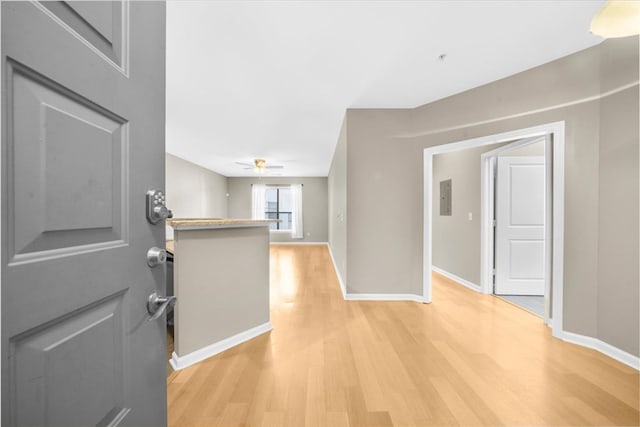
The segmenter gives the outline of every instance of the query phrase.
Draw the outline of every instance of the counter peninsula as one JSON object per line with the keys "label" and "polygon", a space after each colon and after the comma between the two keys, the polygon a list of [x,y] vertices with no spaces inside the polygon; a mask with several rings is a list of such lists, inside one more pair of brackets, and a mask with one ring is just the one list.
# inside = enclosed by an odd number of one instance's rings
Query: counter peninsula
{"label": "counter peninsula", "polygon": [[173,249],[174,253],[174,292],[177,298],[174,315],[174,336],[175,350],[170,361],[174,369],[182,369],[272,329],[269,313],[269,225],[273,220],[216,219],[198,218],[176,218],[165,221],[174,229]]}

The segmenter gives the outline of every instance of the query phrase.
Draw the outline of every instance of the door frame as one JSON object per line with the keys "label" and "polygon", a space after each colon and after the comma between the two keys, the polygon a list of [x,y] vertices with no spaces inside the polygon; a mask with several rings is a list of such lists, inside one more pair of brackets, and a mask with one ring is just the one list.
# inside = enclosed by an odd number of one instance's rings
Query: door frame
{"label": "door frame", "polygon": [[[2,299],[3,289],[2,289],[4,282],[3,278],[2,265],[3,263],[1,262],[3,253],[2,244],[0,243],[0,320],[2,317]],[[3,150],[0,146],[0,193],[2,192],[2,188],[3,183],[2,179],[4,172],[2,167],[3,163]],[[2,125],[3,103],[0,98],[0,140],[4,131]],[[2,387],[0,387],[0,420],[3,419],[2,415],[3,411],[2,402]],[[4,70],[0,65],[0,78],[5,78],[5,74]],[[2,212],[2,197],[0,197],[0,212]],[[0,242],[2,241],[2,228],[0,225]],[[0,7],[0,23],[2,19],[2,7]],[[0,373],[2,370],[2,364],[4,361],[0,359]],[[2,40],[1,31],[0,33],[0,45]]]}
{"label": "door frame", "polygon": [[521,139],[481,154],[481,286],[480,291],[485,294],[495,294],[495,283],[493,279],[493,270],[495,265],[495,238],[493,221],[495,217],[496,200],[495,195],[496,169],[498,157],[510,151],[535,143],[544,142],[545,146],[544,162],[545,174],[545,218],[544,231],[545,261],[544,284],[544,310],[543,317],[546,324],[550,324],[551,314],[551,296],[552,288],[551,284],[552,246],[552,236],[551,232],[553,225],[552,208],[553,204],[552,167],[552,136],[547,134]]}
{"label": "door frame", "polygon": [[[550,311],[551,317],[549,324],[555,337],[560,337],[563,330],[563,311],[564,231],[564,177],[565,121],[561,121],[541,125],[425,148],[423,153],[424,165],[423,212],[424,216],[423,229],[423,302],[432,303],[432,285],[431,281],[432,265],[433,169],[433,155],[463,150],[482,146],[534,137],[538,137],[549,134],[551,141],[547,143],[552,148],[545,150],[546,163],[551,164],[552,168],[547,168],[547,178],[551,172],[554,180],[549,183],[552,187],[552,206],[548,206],[552,220],[552,226],[545,229],[551,236],[550,242],[551,250],[546,257],[550,262],[546,264],[550,271],[552,288],[551,295],[552,306]],[[488,261],[486,239],[481,239],[481,283],[477,287],[478,292],[486,293],[485,289],[492,289],[487,281],[486,266]],[[481,234],[486,225],[484,219],[481,223]],[[484,236],[490,233],[485,228]],[[482,178],[484,187],[485,174]]]}

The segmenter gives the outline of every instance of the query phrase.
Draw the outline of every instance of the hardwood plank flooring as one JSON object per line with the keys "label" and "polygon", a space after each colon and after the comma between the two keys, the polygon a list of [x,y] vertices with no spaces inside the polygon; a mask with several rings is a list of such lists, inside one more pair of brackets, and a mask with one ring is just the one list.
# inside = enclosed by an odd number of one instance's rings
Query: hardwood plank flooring
{"label": "hardwood plank flooring", "polygon": [[540,318],[490,295],[481,295],[434,273],[433,303],[354,301],[343,300],[326,245],[279,245],[271,247],[271,311],[272,331],[191,367],[171,374],[168,378],[169,426],[416,426],[497,425],[562,426],[640,425],[639,372],[597,352],[554,339]]}

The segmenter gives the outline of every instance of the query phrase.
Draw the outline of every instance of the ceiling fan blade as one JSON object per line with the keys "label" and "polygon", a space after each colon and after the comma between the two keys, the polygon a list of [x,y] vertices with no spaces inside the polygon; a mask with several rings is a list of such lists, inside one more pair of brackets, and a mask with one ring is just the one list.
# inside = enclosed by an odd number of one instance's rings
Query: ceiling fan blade
{"label": "ceiling fan blade", "polygon": [[253,168],[255,166],[252,164],[241,162],[235,162],[236,164],[245,166]]}
{"label": "ceiling fan blade", "polygon": [[269,169],[282,169],[285,167],[282,165],[268,165],[264,168]]}

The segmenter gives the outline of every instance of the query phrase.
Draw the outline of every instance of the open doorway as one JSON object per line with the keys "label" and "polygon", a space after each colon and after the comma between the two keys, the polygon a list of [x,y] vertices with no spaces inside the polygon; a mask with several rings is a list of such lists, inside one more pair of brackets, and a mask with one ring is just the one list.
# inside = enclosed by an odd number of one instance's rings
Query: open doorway
{"label": "open doorway", "polygon": [[[517,141],[520,147],[545,138],[545,182],[549,185],[550,203],[545,204],[545,213],[549,218],[545,233],[548,250],[544,252],[545,262],[545,306],[547,323],[551,326],[554,335],[559,335],[562,330],[562,298],[564,190],[564,121],[549,124],[432,147],[424,149],[424,224],[423,297],[425,302],[432,302],[431,273],[434,267],[432,262],[433,250],[432,244],[433,230],[432,226],[434,213],[439,208],[433,205],[433,163],[434,155],[513,141]],[[493,225],[489,215],[491,208],[487,197],[483,197],[481,211],[480,283],[475,286],[476,291],[489,294],[493,292],[493,259]],[[491,158],[487,157],[483,163],[481,180],[483,194],[490,192],[493,172],[489,167]]]}
{"label": "open doorway", "polygon": [[542,318],[548,323],[550,319],[551,291],[550,269],[551,257],[552,192],[551,155],[548,160],[545,153],[552,152],[550,133],[538,137],[524,138],[481,154],[482,174],[489,177],[488,188],[482,188],[482,206],[489,209],[482,212],[489,234],[482,237],[488,240],[490,264],[492,268],[489,292]]}

